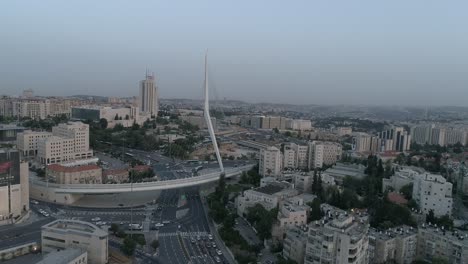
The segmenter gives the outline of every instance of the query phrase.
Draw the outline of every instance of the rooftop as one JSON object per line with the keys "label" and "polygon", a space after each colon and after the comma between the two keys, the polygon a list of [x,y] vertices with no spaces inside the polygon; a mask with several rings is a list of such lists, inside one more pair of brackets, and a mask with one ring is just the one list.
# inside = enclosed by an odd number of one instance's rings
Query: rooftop
{"label": "rooftop", "polygon": [[71,167],[67,167],[57,164],[52,164],[47,166],[47,169],[53,171],[62,172],[66,172],[70,173],[75,172],[80,172],[92,170],[96,170],[101,169],[99,166],[95,165],[87,165]]}
{"label": "rooftop", "polygon": [[282,187],[277,185],[270,185],[272,184],[257,188],[256,187],[255,191],[266,194],[271,195],[281,191],[285,188]]}
{"label": "rooftop", "polygon": [[79,248],[67,248],[67,249],[59,251],[55,251],[48,254],[44,256],[42,260],[35,264],[41,264],[64,263],[68,263],[82,255],[86,253],[87,252],[83,249]]}
{"label": "rooftop", "polygon": [[391,228],[387,230],[379,230],[374,228],[370,228],[369,231],[369,236],[371,236],[377,239],[382,240],[388,240],[392,239],[396,237],[402,237],[411,236],[417,234],[418,231],[419,230],[410,226],[403,225],[395,228]]}
{"label": "rooftop", "polygon": [[408,200],[404,198],[401,194],[394,192],[389,192],[387,196],[388,200],[393,203],[396,204],[400,205],[404,205],[408,203]]}
{"label": "rooftop", "polygon": [[77,220],[65,219],[59,219],[52,222],[42,226],[42,230],[52,231],[56,230],[60,230],[61,234],[64,231],[72,233],[76,233],[84,235],[107,236],[108,234],[107,232],[101,229],[97,226],[91,223]]}

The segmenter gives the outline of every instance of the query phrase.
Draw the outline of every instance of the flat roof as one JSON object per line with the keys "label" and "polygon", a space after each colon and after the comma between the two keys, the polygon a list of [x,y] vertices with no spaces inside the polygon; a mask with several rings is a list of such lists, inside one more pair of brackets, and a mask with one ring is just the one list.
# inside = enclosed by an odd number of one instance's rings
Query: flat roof
{"label": "flat roof", "polygon": [[68,249],[57,251],[55,251],[45,255],[42,260],[36,263],[37,264],[68,263],[75,259],[83,254],[87,254],[86,250],[79,248],[66,248]]}
{"label": "flat roof", "polygon": [[97,226],[91,223],[83,221],[78,220],[64,219],[59,219],[45,225],[40,229],[45,230],[51,231],[58,230],[69,232],[78,233],[89,235],[102,236],[108,236],[108,233]]}
{"label": "flat roof", "polygon": [[282,191],[284,188],[280,186],[276,185],[268,185],[254,189],[255,191],[260,192],[262,193],[271,195],[278,192]]}

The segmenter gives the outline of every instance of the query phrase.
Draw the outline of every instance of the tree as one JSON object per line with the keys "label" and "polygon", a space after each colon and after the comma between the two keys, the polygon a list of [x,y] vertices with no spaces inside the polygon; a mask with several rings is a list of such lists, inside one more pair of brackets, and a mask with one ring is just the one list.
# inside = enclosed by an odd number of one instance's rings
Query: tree
{"label": "tree", "polygon": [[136,247],[136,243],[133,239],[129,237],[125,237],[121,246],[121,250],[124,254],[128,256],[132,256],[134,254]]}
{"label": "tree", "polygon": [[315,198],[311,204],[309,205],[311,208],[309,219],[311,221],[320,220],[323,216],[324,215],[320,207],[321,203],[320,199],[316,198]]}
{"label": "tree", "polygon": [[157,240],[153,240],[151,243],[151,247],[155,250],[159,247],[159,241]]}
{"label": "tree", "polygon": [[106,129],[108,125],[108,123],[107,119],[103,118],[102,117],[99,121],[100,128],[102,129]]}
{"label": "tree", "polygon": [[114,120],[119,120],[119,117],[117,113],[114,118]]}
{"label": "tree", "polygon": [[412,198],[413,187],[413,183],[410,183],[406,185],[401,187],[400,191],[407,200],[411,200]]}
{"label": "tree", "polygon": [[434,224],[436,222],[436,218],[434,214],[434,212],[431,208],[426,216],[426,223],[430,223]]}
{"label": "tree", "polygon": [[274,129],[273,127],[273,132],[277,134],[279,134],[279,129],[275,127]]}
{"label": "tree", "polygon": [[120,228],[118,227],[120,226],[115,223],[112,223],[109,229],[109,231],[111,231],[114,235],[118,232]]}
{"label": "tree", "polygon": [[126,114],[125,119],[125,120],[129,120],[130,118],[128,114]]}

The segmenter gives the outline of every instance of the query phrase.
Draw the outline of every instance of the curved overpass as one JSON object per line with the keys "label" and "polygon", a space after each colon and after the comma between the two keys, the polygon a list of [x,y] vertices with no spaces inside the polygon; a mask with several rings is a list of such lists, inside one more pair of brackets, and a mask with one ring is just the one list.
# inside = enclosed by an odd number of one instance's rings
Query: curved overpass
{"label": "curved overpass", "polygon": [[[98,194],[117,193],[145,191],[174,189],[208,183],[219,180],[220,172],[212,172],[204,175],[188,178],[150,182],[129,184],[131,183],[119,184],[55,184],[51,183],[47,184],[46,182],[38,180],[30,179],[30,184],[42,186],[51,189],[56,193],[73,194]],[[242,173],[244,171],[249,170],[255,165],[247,165],[240,167],[227,169],[225,170],[226,178],[234,177]]]}

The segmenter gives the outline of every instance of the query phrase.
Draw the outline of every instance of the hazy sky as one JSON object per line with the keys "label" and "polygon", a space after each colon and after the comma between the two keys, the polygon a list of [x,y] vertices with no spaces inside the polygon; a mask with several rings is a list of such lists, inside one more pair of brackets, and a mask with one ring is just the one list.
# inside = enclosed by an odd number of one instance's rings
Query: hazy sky
{"label": "hazy sky", "polygon": [[389,1],[276,1],[270,0],[204,1],[200,0],[180,1],[19,1],[0,2],[0,94],[19,95],[22,90],[32,88],[38,95],[62,95],[85,94],[112,96],[126,96],[137,95],[138,81],[144,77],[146,67],[155,72],[162,98],[202,98],[203,52],[209,48],[211,82],[216,87],[219,98],[238,99],[254,102],[277,102],[303,104],[413,104],[417,105],[438,104],[466,106],[468,101],[468,1],[393,0]]}

